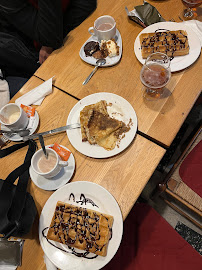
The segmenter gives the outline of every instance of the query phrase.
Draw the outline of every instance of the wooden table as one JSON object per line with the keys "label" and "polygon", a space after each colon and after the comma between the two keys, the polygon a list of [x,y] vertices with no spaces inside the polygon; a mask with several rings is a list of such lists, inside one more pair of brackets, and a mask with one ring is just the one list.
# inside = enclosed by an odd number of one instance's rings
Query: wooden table
{"label": "wooden table", "polygon": [[[136,58],[134,51],[134,41],[142,29],[140,26],[129,20],[125,11],[125,5],[130,10],[134,9],[134,5],[138,5],[142,4],[143,0],[138,0],[133,3],[129,0],[123,1],[112,0],[107,2],[103,0],[98,0],[98,6],[95,12],[77,28],[70,32],[66,41],[63,47],[52,54],[36,72],[35,75],[44,80],[46,80],[55,75],[54,85],[69,93],[79,99],[91,94],[99,92],[109,92],[117,94],[123,97],[131,103],[137,114],[138,120],[138,130],[166,147],[169,147],[199,95],[201,91],[202,79],[201,73],[202,61],[201,57],[190,67],[182,71],[173,73],[168,88],[170,92],[170,96],[154,102],[146,101],[142,96],[142,85],[140,79],[140,71],[142,66]],[[123,43],[123,52],[121,61],[115,66],[99,69],[96,74],[87,85],[81,85],[85,78],[89,75],[93,68],[92,66],[82,61],[79,56],[79,50],[89,37],[88,28],[92,26],[96,18],[105,14],[110,15],[114,17],[117,23],[117,27],[121,34]],[[169,1],[148,1],[157,8],[163,17],[167,20],[173,19],[179,21],[178,16],[183,9],[183,6],[180,0],[171,0]]]}
{"label": "wooden table", "polygon": [[[87,157],[81,154],[72,147],[67,137],[66,132],[56,135],[45,138],[45,143],[49,144],[57,142],[65,146],[71,150],[76,160],[76,170],[71,182],[80,181],[87,181],[96,183],[107,189],[116,199],[120,207],[124,219],[125,219],[148,181],[165,152],[165,149],[137,134],[135,139],[127,149],[118,155],[107,159],[95,159]],[[40,118],[40,125],[37,131],[43,131],[58,127],[66,124],[67,117],[71,109],[77,102],[77,100],[57,89],[53,87],[53,93],[45,98],[42,104],[36,108]],[[23,251],[22,266],[18,269],[30,269],[45,270],[46,268],[43,259],[43,252],[40,246],[38,235],[38,225],[39,219],[37,218],[34,223],[32,230],[25,240]],[[11,171],[22,163],[26,153],[27,147],[21,149],[14,153],[0,160],[1,174],[1,178],[5,178]],[[53,192],[43,190],[34,185],[30,180],[28,190],[32,195],[35,201],[39,216],[46,201]],[[40,79],[32,77],[17,94],[12,101],[16,98],[42,83]]]}

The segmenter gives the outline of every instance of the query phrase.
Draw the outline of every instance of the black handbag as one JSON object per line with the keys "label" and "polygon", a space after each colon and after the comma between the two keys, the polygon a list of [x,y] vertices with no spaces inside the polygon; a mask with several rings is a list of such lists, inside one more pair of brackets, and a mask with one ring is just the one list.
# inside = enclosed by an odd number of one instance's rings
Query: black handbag
{"label": "black handbag", "polygon": [[[29,168],[31,164],[31,159],[33,155],[36,150],[36,144],[32,139],[30,141],[12,146],[2,150],[0,150],[0,158],[1,158],[29,144],[29,147],[23,164],[10,173],[5,180],[0,179],[0,234],[3,234],[3,237],[6,238],[13,236],[20,237],[28,233],[30,230],[34,221],[37,211],[34,201],[32,197],[27,191],[27,186],[29,179]],[[19,179],[17,185],[13,184],[19,176]]]}

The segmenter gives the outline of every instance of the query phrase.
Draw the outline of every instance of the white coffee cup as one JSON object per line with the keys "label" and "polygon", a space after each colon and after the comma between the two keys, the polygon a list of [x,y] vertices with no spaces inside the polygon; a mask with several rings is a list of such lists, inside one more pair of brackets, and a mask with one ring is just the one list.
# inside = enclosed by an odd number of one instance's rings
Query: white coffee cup
{"label": "white coffee cup", "polygon": [[[68,166],[68,161],[62,161],[56,152],[52,149],[48,147],[46,147],[46,151],[48,155],[48,156],[47,163],[44,163],[44,164],[48,165],[46,164],[48,163],[50,166],[50,170],[43,172],[42,171],[40,168],[41,165],[43,160],[41,159],[46,159],[42,149],[38,150],[33,156],[31,162],[31,166],[35,173],[36,173],[39,175],[49,179],[55,176],[61,171],[62,167]],[[55,162],[51,167],[50,162],[51,164],[49,157],[50,159],[50,156],[54,157],[54,162]],[[47,167],[46,169],[48,169]]]}
{"label": "white coffee cup", "polygon": [[27,127],[29,119],[26,113],[21,107],[14,103],[10,103],[1,108],[0,113],[0,122],[5,126],[10,129],[22,129]]}
{"label": "white coffee cup", "polygon": [[112,17],[108,15],[104,15],[96,19],[94,23],[94,27],[90,27],[88,30],[91,35],[97,37],[97,38],[99,41],[104,40],[110,40],[115,37],[116,31],[116,23],[113,17]]}

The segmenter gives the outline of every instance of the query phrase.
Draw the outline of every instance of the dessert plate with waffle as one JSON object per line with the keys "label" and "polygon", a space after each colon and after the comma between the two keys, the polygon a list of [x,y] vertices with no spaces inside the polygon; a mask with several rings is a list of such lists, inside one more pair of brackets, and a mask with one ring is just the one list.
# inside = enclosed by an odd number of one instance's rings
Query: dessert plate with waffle
{"label": "dessert plate with waffle", "polygon": [[160,22],[151,25],[142,30],[137,37],[134,44],[134,51],[137,58],[143,65],[147,57],[150,54],[154,52],[159,52],[166,53],[171,59],[171,72],[174,72],[182,70],[188,67],[196,61],[200,54],[201,50],[201,46],[200,41],[197,35],[188,27],[179,23],[171,22]]}
{"label": "dessert plate with waffle", "polygon": [[[100,47],[103,47],[106,54],[108,44],[112,49],[113,50],[109,49],[110,50],[107,57],[103,56],[106,60],[106,64],[102,67],[112,66],[116,64],[120,61],[122,54],[122,40],[120,32],[116,29],[116,34],[114,39],[103,43],[99,42],[96,36],[91,36],[83,45],[80,50],[79,54],[82,60],[89,64],[94,65],[95,67],[97,59],[101,58],[99,54],[96,56],[98,49],[100,52]],[[96,54],[95,55],[91,55],[91,53],[93,49]]]}
{"label": "dessert plate with waffle", "polygon": [[80,129],[71,130],[71,132],[67,131],[67,135],[72,146],[81,153],[87,156],[95,158],[107,158],[115,155],[126,149],[131,143],[136,135],[137,127],[137,117],[133,108],[129,102],[120,96],[110,93],[102,92],[100,93],[96,93],[88,96],[79,101],[72,109],[67,120],[67,124],[80,122],[82,128]]}
{"label": "dessert plate with waffle", "polygon": [[120,209],[114,197],[105,189],[101,186],[94,183],[82,181],[78,181],[64,186],[53,193],[47,201],[41,213],[39,224],[39,237],[40,243],[44,252],[51,262],[57,267],[62,270],[74,269],[83,270],[87,270],[91,269],[98,270],[105,266],[113,257],[116,253],[121,242],[123,231],[123,221]]}

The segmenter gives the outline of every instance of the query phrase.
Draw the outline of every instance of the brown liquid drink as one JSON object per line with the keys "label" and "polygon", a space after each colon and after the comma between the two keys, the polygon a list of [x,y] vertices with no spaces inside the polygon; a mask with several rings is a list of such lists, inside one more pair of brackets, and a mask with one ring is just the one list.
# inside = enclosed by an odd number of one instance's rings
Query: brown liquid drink
{"label": "brown liquid drink", "polygon": [[48,155],[48,158],[45,157],[45,155],[42,155],[38,162],[38,167],[39,171],[43,173],[47,173],[51,171],[55,166],[57,162],[57,158],[56,155],[54,155],[51,151]]}
{"label": "brown liquid drink", "polygon": [[[193,19],[197,19],[198,15],[197,12],[196,7],[198,7],[202,4],[202,0],[181,0],[184,5],[185,6],[188,8],[184,9],[183,13],[183,17],[185,20],[189,20],[195,18]],[[193,8],[194,10],[191,9]]]}
{"label": "brown liquid drink", "polygon": [[103,23],[101,24],[96,28],[101,31],[105,31],[109,30],[114,26],[112,24],[108,23]]}
{"label": "brown liquid drink", "polygon": [[162,94],[163,92],[163,88],[165,87],[169,80],[171,75],[170,66],[169,68],[170,63],[169,59],[166,54],[158,53],[154,53],[149,56],[146,61],[142,68],[140,75],[140,77],[141,81],[146,88],[146,95],[151,97],[155,99],[159,98]]}
{"label": "brown liquid drink", "polygon": [[182,2],[186,7],[193,8],[200,6],[202,4],[202,0],[181,0]]}

